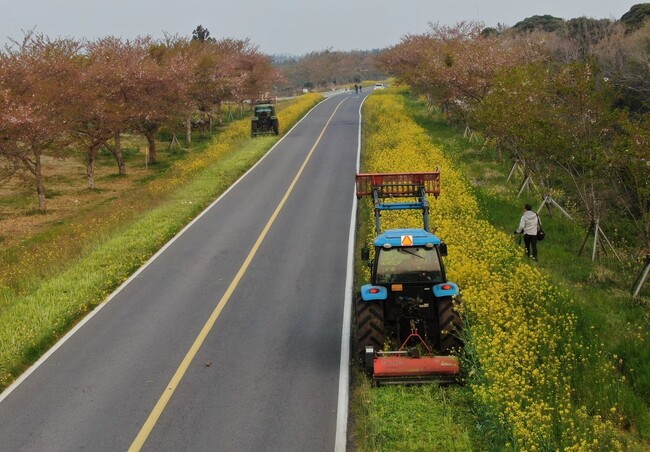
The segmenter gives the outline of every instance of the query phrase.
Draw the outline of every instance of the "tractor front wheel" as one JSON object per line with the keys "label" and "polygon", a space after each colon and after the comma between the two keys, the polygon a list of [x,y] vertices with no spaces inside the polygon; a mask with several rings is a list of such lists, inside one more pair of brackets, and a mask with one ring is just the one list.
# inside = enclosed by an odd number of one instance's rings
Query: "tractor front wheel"
{"label": "tractor front wheel", "polygon": [[384,315],[381,302],[375,301],[363,301],[359,295],[356,300],[357,343],[357,355],[363,364],[365,357],[366,346],[373,346],[375,350],[382,350],[384,345],[385,338]]}
{"label": "tractor front wheel", "polygon": [[441,353],[448,354],[455,350],[459,350],[463,347],[463,343],[460,337],[460,333],[463,327],[463,322],[456,308],[454,301],[451,297],[448,297],[437,300],[439,327],[440,334],[439,339]]}

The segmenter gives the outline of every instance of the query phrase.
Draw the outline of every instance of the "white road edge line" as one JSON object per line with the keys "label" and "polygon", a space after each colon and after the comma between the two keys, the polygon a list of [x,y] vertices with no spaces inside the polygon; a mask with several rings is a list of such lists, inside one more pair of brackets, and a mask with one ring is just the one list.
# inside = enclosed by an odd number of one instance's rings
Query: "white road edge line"
{"label": "white road edge line", "polygon": [[125,287],[151,264],[184,233],[196,222],[211,209],[237,185],[277,147],[312,111],[331,98],[325,98],[311,109],[286,133],[258,161],[215,200],[180,231],[161,248],[144,264],[103,301],[81,320],[66,334],[57,342],[31,366],[0,394],[0,404],[24,381],[34,372],[71,337],[88,322],[107,304],[121,292]]}
{"label": "white road edge line", "polygon": [[[345,452],[347,445],[347,432],[349,401],[349,381],[350,343],[351,323],[352,295],[354,276],[355,243],[357,210],[356,187],[355,183],[348,241],[347,269],[345,287],[344,308],[342,329],[340,363],[339,384],[335,443],[335,452]],[[358,147],[355,173],[359,172],[361,146],[362,110],[363,104],[368,96],[362,100],[359,109]]]}

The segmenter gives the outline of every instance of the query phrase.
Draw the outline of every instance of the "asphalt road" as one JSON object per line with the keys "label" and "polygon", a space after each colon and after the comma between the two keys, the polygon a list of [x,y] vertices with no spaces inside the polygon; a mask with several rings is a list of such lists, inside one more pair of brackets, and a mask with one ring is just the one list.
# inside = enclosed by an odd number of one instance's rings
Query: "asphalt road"
{"label": "asphalt road", "polygon": [[[359,110],[363,96],[342,93],[319,104],[255,167],[170,244],[133,279],[0,402],[0,450],[5,451],[118,451],[126,449],[160,451],[332,451],[335,447],[344,307],[350,229],[359,131]],[[218,305],[216,320],[202,340],[197,338]]]}

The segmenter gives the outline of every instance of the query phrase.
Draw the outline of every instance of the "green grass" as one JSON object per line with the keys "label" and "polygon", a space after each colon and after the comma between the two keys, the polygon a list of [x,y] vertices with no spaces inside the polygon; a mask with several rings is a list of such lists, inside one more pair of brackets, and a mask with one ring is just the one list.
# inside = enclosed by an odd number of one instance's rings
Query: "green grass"
{"label": "green grass", "polygon": [[483,441],[475,427],[477,421],[471,413],[471,402],[468,391],[461,387],[440,387],[433,385],[427,385],[415,387],[372,387],[365,378],[356,384],[353,396],[357,402],[352,407],[352,417],[355,421],[353,439],[359,451],[458,451],[487,450],[487,446]]}
{"label": "green grass", "polygon": [[7,218],[10,216],[3,212],[6,209],[15,209],[21,206],[28,204],[34,196],[35,190],[30,190],[26,187],[20,189],[15,192],[14,196],[10,197],[6,197],[0,198],[0,212],[1,218]]}

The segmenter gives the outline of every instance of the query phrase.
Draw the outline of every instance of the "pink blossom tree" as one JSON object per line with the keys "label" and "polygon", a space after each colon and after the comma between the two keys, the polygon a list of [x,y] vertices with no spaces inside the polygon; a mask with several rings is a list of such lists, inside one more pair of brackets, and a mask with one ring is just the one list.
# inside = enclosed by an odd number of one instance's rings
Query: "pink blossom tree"
{"label": "pink blossom tree", "polygon": [[43,159],[45,155],[62,159],[69,156],[70,105],[74,100],[72,87],[76,85],[79,65],[81,44],[73,40],[65,39],[52,40],[43,36],[30,33],[26,35],[22,43],[15,43],[0,53],[0,158],[9,163],[9,168],[26,170],[33,175],[37,193],[39,210],[46,211],[45,178],[43,172]]}

